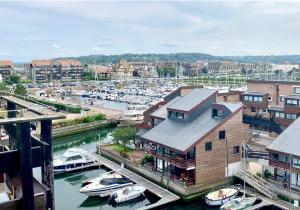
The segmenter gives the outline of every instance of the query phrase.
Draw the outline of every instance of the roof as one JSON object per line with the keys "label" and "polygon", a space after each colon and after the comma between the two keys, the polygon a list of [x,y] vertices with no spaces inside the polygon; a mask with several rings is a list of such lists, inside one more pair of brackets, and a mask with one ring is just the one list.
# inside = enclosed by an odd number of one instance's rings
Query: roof
{"label": "roof", "polygon": [[176,97],[161,107],[155,111],[151,114],[152,117],[163,118],[165,118],[163,119],[167,118],[167,107],[176,102],[182,97],[178,96]]}
{"label": "roof", "polygon": [[298,118],[277,137],[267,148],[267,149],[276,151],[288,154],[291,154],[300,157],[300,142],[298,137],[300,136],[300,118]]}
{"label": "roof", "polygon": [[240,102],[233,103],[225,102],[220,102],[216,104],[220,104],[223,105],[232,113],[238,110],[242,105],[242,103]]}
{"label": "roof", "polygon": [[[188,148],[194,144],[203,137],[209,132],[225,120],[221,118],[212,118],[211,113],[213,108],[209,108],[203,113],[191,122],[182,122],[174,120],[171,120],[167,118],[162,122],[143,135],[142,138],[172,148],[176,149],[176,150],[185,152]],[[223,102],[222,105],[226,106],[232,113],[238,110],[242,105],[241,103],[237,103],[233,104]],[[176,137],[176,139],[173,138]]]}
{"label": "roof", "polygon": [[169,106],[166,108],[172,109],[179,110],[187,112],[189,111],[195,107],[203,101],[215,93],[217,93],[217,91],[215,90],[206,89],[202,88],[196,88],[192,90],[188,93],[188,94],[182,97],[174,103],[173,103]]}
{"label": "roof", "polygon": [[267,109],[270,111],[276,111],[283,112],[284,110],[284,108],[277,106],[271,106]]}
{"label": "roof", "polygon": [[7,60],[0,60],[0,66],[8,66],[12,67],[13,65],[13,63],[11,61]]}
{"label": "roof", "polygon": [[290,95],[288,96],[284,97],[287,99],[300,99],[300,95]]}
{"label": "roof", "polygon": [[52,60],[32,60],[31,64],[33,65],[31,66],[50,66],[54,63],[53,62]]}
{"label": "roof", "polygon": [[81,62],[77,60],[57,60],[56,62],[61,65],[64,66],[81,66]]}
{"label": "roof", "polygon": [[243,95],[253,95],[264,96],[268,94],[264,92],[252,91],[246,91],[248,92],[244,92]]}

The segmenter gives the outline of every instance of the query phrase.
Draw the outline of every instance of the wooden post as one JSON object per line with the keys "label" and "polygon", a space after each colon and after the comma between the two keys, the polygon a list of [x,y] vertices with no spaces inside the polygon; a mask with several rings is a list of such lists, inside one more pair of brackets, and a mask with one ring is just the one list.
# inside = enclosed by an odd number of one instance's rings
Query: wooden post
{"label": "wooden post", "polygon": [[[12,151],[13,150],[17,148],[16,137],[16,129],[14,125],[12,124],[10,124],[6,126],[7,131],[9,135],[9,147]],[[16,112],[12,110],[16,110],[16,104],[9,101],[7,101],[7,104],[8,118],[15,118],[16,116]]]}
{"label": "wooden post", "polygon": [[31,141],[30,130],[30,125],[29,121],[24,123],[18,123],[17,126],[17,134],[16,136],[19,143],[20,149],[20,157],[21,169],[20,171],[22,183],[22,209],[25,210],[34,210],[34,195],[33,182],[32,161]]}
{"label": "wooden post", "polygon": [[46,196],[47,198],[47,205],[46,203],[47,208],[52,210],[55,208],[54,205],[54,181],[53,166],[52,145],[52,121],[50,120],[43,120],[39,123],[41,124],[41,129],[40,140],[48,144],[48,146],[43,146],[42,151],[42,164],[41,168],[42,176],[42,184],[47,186],[50,190],[50,193]]}

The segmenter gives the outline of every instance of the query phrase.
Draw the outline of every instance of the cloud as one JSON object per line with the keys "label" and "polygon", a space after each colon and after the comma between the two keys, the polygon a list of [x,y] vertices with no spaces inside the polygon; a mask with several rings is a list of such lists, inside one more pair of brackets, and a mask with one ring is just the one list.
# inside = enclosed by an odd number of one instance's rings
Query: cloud
{"label": "cloud", "polygon": [[175,48],[179,47],[179,45],[171,43],[163,43],[159,45],[166,48]]}
{"label": "cloud", "polygon": [[59,49],[63,47],[62,46],[58,44],[53,43],[52,42],[51,47],[55,49]]}

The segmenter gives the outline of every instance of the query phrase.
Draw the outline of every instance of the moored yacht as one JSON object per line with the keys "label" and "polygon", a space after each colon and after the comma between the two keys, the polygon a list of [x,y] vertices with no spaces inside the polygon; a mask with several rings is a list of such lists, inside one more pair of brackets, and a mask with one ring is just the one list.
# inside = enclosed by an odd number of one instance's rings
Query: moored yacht
{"label": "moored yacht", "polygon": [[78,169],[82,167],[82,166],[86,166],[95,163],[95,161],[91,156],[91,155],[88,151],[78,148],[70,148],[61,156],[60,157],[54,158],[54,164],[53,162],[54,168],[54,172],[55,174],[59,174],[64,173],[69,171]]}
{"label": "moored yacht", "polygon": [[80,189],[80,193],[83,193],[89,196],[98,196],[103,197],[108,196],[113,192],[119,189],[132,185],[133,183],[132,181],[115,172],[109,172],[100,176],[88,181],[84,183],[83,182],[83,187]]}

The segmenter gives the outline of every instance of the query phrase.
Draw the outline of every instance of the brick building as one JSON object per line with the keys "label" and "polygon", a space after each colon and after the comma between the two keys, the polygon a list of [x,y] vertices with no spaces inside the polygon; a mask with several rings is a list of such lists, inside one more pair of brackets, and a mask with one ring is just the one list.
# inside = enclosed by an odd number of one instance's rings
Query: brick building
{"label": "brick building", "polygon": [[10,76],[14,67],[13,63],[11,61],[7,60],[0,60],[0,74],[2,75],[2,79],[3,78]]}
{"label": "brick building", "polygon": [[186,195],[205,190],[212,184],[223,183],[228,181],[227,177],[231,175],[235,170],[239,169],[240,163],[241,142],[248,140],[248,126],[242,123],[242,103],[217,102],[217,91],[200,88],[181,89],[181,88],[166,97],[165,104],[157,105],[160,107],[150,115],[150,130],[141,136],[143,147],[153,159],[150,170],[168,177],[173,182],[180,186],[184,187]]}
{"label": "brick building", "polygon": [[300,114],[300,82],[278,81],[250,80],[246,82],[248,87],[248,92],[243,93],[242,99],[244,106],[244,122],[251,124],[255,127],[259,129],[271,131],[278,133],[280,133],[296,119]]}

